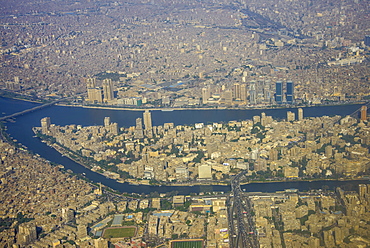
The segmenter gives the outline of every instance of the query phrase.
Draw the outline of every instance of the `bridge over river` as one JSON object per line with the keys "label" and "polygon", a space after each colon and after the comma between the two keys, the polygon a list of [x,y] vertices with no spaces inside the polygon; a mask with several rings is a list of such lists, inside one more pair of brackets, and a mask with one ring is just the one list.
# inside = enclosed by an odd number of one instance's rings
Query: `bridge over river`
{"label": "bridge over river", "polygon": [[73,97],[69,97],[56,100],[48,103],[42,104],[38,106],[28,109],[15,113],[6,116],[0,117],[0,122],[3,121],[5,121],[16,117],[22,115],[38,110],[55,104],[59,102],[61,102],[67,100],[71,98],[73,98],[76,96],[71,96]]}

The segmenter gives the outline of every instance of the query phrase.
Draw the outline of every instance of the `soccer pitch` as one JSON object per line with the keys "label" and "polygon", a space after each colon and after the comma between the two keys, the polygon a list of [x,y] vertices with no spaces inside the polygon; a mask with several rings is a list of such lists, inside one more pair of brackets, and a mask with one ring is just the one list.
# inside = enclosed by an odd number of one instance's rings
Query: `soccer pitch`
{"label": "soccer pitch", "polygon": [[103,238],[119,238],[132,237],[135,235],[136,229],[135,227],[122,227],[118,228],[109,228],[105,229],[103,234]]}
{"label": "soccer pitch", "polygon": [[201,241],[174,241],[176,242],[172,242],[171,248],[203,248],[203,242]]}

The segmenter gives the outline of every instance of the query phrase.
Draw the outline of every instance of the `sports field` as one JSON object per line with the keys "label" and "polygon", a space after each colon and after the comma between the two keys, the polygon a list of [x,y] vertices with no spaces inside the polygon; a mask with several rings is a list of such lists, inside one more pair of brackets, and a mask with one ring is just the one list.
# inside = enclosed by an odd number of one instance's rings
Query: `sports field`
{"label": "sports field", "polygon": [[171,242],[171,248],[203,248],[203,241],[199,240],[195,240],[197,241],[177,241]]}
{"label": "sports field", "polygon": [[102,236],[104,237],[102,238],[119,238],[132,237],[135,235],[136,229],[135,227],[120,227],[118,228],[109,228],[105,229]]}

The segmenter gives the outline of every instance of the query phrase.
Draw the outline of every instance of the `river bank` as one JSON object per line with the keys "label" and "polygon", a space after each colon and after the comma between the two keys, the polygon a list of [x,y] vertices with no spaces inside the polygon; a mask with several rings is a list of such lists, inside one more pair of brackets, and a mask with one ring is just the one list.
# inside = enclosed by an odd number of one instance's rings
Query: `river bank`
{"label": "river bank", "polygon": [[218,107],[220,106],[212,107],[203,107],[181,108],[167,108],[169,107],[163,108],[139,108],[131,107],[107,106],[97,106],[77,104],[69,104],[57,103],[56,106],[71,107],[75,107],[89,109],[117,110],[134,111],[144,111],[148,110],[155,111],[160,111],[169,112],[174,111],[197,110],[258,110],[265,109],[269,110],[280,109],[291,109],[306,108],[317,107],[344,106],[351,105],[366,104],[369,102],[363,101],[357,101],[353,102],[342,103],[332,104],[328,104],[302,105],[276,105],[272,106],[266,105],[260,106],[238,107]]}
{"label": "river bank", "polygon": [[[230,186],[224,185],[218,185],[203,181],[197,182],[188,187],[181,183],[173,183],[177,186],[160,185],[146,185],[142,184],[138,185],[129,184],[126,180],[120,183],[115,180],[106,177],[89,169],[61,154],[53,148],[33,137],[32,127],[40,126],[40,120],[45,117],[50,117],[53,123],[61,126],[75,124],[85,126],[103,125],[104,117],[110,116],[112,121],[117,122],[120,127],[127,127],[134,126],[136,118],[142,117],[142,112],[128,111],[119,111],[102,109],[84,108],[77,108],[57,106],[49,106],[49,107],[17,117],[16,121],[6,123],[7,132],[16,142],[25,145],[33,154],[37,154],[54,164],[63,165],[65,170],[69,170],[78,175],[83,175],[93,183],[101,183],[114,190],[127,193],[148,194],[152,192],[164,193],[173,191],[177,191],[181,194],[187,194],[203,192],[230,192]],[[286,113],[290,109],[275,109],[271,110],[263,109],[258,110],[200,110],[177,111],[153,111],[152,115],[153,125],[156,126],[166,123],[172,122],[176,125],[183,125],[195,123],[216,123],[227,122],[233,120],[242,120],[249,119],[264,112],[274,118],[286,118]],[[287,188],[296,188],[303,191],[311,189],[317,189],[328,184],[333,188],[343,185],[349,185],[348,188],[356,189],[360,181],[314,181],[310,180],[311,182],[287,181],[277,182],[250,182],[246,187],[247,192],[274,192],[277,190],[283,190]],[[326,115],[339,115],[344,116],[352,113],[361,107],[359,105],[349,105],[345,106],[330,106],[306,108],[304,111],[304,117],[314,117]],[[0,97],[0,106],[4,115],[22,111],[29,108],[34,107],[34,103],[9,99]]]}

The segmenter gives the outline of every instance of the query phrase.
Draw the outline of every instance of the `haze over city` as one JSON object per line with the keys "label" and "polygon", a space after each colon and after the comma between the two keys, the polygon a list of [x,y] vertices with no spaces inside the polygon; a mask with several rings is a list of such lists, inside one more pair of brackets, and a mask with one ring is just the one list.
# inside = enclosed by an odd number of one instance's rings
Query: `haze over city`
{"label": "haze over city", "polygon": [[[1,63],[0,68],[0,247],[58,247],[166,247],[170,248],[185,247],[235,248],[246,247],[370,247],[370,185],[370,148],[368,107],[370,98],[369,69],[370,34],[369,3],[365,0],[318,0],[184,1],[178,0],[124,1],[96,0],[68,1],[0,0]],[[198,115],[213,117],[199,122]],[[289,188],[278,188],[290,184]]]}

